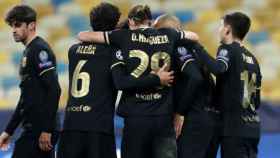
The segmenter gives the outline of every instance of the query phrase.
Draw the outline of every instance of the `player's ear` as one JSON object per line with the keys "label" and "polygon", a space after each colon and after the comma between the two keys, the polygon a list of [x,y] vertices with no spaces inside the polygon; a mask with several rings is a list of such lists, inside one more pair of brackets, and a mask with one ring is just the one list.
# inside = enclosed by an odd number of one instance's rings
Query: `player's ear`
{"label": "player's ear", "polygon": [[28,29],[31,31],[35,31],[36,27],[36,22],[30,22],[28,25]]}
{"label": "player's ear", "polygon": [[230,26],[228,25],[225,26],[225,31],[226,35],[229,35],[230,34],[232,30]]}
{"label": "player's ear", "polygon": [[157,27],[158,22],[159,22],[158,18],[156,19],[152,22],[152,27],[155,27],[153,28]]}
{"label": "player's ear", "polygon": [[136,25],[136,24],[134,20],[129,18],[128,21],[128,22],[130,29],[133,29]]}

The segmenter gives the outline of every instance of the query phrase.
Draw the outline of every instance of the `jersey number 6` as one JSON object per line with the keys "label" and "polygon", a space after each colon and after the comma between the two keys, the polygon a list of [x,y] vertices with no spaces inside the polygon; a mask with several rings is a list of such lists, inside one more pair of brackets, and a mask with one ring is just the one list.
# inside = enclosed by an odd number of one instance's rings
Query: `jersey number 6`
{"label": "jersey number 6", "polygon": [[[90,75],[86,72],[81,72],[82,67],[86,64],[87,60],[80,60],[77,65],[74,71],[73,78],[72,77],[71,93],[73,97],[79,98],[87,95],[89,91],[90,79]],[[80,89],[78,86],[79,80],[81,80]]]}

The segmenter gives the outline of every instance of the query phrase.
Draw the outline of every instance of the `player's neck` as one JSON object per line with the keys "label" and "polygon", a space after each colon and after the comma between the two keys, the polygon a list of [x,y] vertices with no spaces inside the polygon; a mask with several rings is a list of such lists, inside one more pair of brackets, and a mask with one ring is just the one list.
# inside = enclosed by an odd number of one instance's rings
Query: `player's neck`
{"label": "player's neck", "polygon": [[34,33],[30,33],[30,35],[28,35],[27,39],[24,41],[23,42],[24,45],[27,46],[28,46],[29,43],[30,45],[31,41],[33,41],[34,38],[35,40],[36,35],[35,31]]}
{"label": "player's neck", "polygon": [[234,40],[233,38],[225,38],[223,41],[223,43],[227,44],[231,44],[235,41]]}
{"label": "player's neck", "polygon": [[235,40],[234,38],[234,42],[239,43],[241,47],[244,45],[242,41],[242,40],[236,38]]}
{"label": "player's neck", "polygon": [[151,26],[144,24],[138,26],[139,29],[144,28],[149,28]]}
{"label": "player's neck", "polygon": [[241,47],[242,45],[243,47],[243,41],[239,39],[232,36],[230,36],[226,38],[222,41],[226,44],[232,44],[234,42],[239,43]]}
{"label": "player's neck", "polygon": [[139,25],[132,27],[130,27],[131,30],[144,29],[151,27],[150,26],[146,24],[139,24]]}

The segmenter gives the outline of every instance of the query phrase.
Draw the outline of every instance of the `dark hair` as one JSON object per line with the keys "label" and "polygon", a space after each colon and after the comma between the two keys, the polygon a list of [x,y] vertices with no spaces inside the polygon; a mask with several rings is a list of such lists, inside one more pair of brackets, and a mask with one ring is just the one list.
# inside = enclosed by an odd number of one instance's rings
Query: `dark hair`
{"label": "dark hair", "polygon": [[223,17],[224,23],[225,24],[230,25],[232,29],[232,32],[233,36],[238,38],[242,40],[243,40],[246,35],[250,29],[251,21],[249,17],[243,13],[239,12],[233,12],[235,13],[227,14]]}
{"label": "dark hair", "polygon": [[10,9],[6,15],[5,20],[6,23],[10,25],[15,22],[23,22],[28,24],[32,22],[36,22],[36,19],[37,15],[34,9],[33,10],[30,6],[24,5],[17,5]]}
{"label": "dark hair", "polygon": [[92,9],[90,12],[90,23],[93,30],[98,31],[106,31],[115,29],[116,26],[119,20],[121,14],[118,8],[118,7],[115,6],[109,3],[106,3],[104,2],[93,8]]}
{"label": "dark hair", "polygon": [[152,18],[151,10],[150,10],[149,6],[145,5],[137,5],[135,6],[129,11],[128,18],[133,19],[136,23],[140,24],[144,22],[146,20],[151,20]]}
{"label": "dark hair", "polygon": [[116,28],[119,29],[129,29],[128,19],[126,19],[121,21],[117,24]]}

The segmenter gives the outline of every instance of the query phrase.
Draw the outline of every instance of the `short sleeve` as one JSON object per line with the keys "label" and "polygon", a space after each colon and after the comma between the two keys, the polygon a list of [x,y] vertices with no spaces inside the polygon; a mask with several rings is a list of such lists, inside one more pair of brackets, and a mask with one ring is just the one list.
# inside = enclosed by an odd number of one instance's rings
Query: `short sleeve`
{"label": "short sleeve", "polygon": [[193,51],[192,49],[181,46],[180,46],[175,49],[175,53],[177,60],[176,59],[178,67],[181,70],[179,71],[183,71],[184,68],[191,62],[195,61],[194,54],[193,56]]}
{"label": "short sleeve", "polygon": [[32,55],[34,55],[33,58],[35,60],[33,60],[35,68],[36,73],[40,76],[47,72],[48,71],[52,70],[56,68],[56,64],[54,56],[50,51],[45,49],[42,49],[37,51]]}
{"label": "short sleeve", "polygon": [[106,43],[110,45],[113,45],[117,47],[122,47],[123,45],[126,41],[124,39],[129,36],[128,34],[128,30],[124,30],[125,29],[121,30],[117,30],[109,31],[104,32],[104,36],[105,42]]}
{"label": "short sleeve", "polygon": [[224,65],[225,64],[226,69],[227,71],[230,65],[230,51],[229,47],[225,45],[221,45],[218,49],[216,59],[217,61],[221,61]]}

